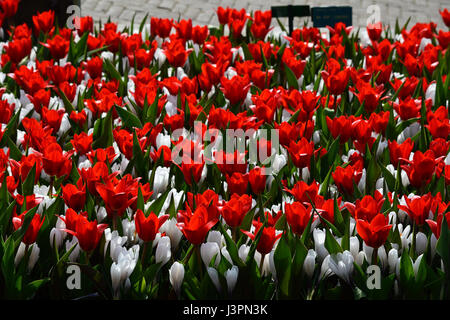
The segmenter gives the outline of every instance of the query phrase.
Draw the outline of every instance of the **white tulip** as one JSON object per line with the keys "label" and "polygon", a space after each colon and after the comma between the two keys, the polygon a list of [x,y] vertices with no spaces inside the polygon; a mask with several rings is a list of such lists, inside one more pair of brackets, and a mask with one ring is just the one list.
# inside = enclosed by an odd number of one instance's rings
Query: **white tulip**
{"label": "white tulip", "polygon": [[[169,184],[169,172],[170,168],[162,167],[160,166],[156,168],[156,169],[153,186],[154,194],[157,195],[162,193],[166,191]],[[150,171],[149,176],[151,176],[151,172]]]}
{"label": "white tulip", "polygon": [[345,281],[350,285],[350,277],[353,270],[353,261],[354,263],[353,255],[346,249],[343,253],[339,253],[331,255],[329,261],[328,265],[331,270],[339,277]]}
{"label": "white tulip", "polygon": [[240,259],[245,262],[247,258],[250,248],[251,247],[244,244],[240,246],[238,250],[238,254]]}
{"label": "white tulip", "polygon": [[180,262],[176,262],[170,267],[169,272],[169,279],[171,284],[174,289],[174,290],[179,297],[180,294],[180,289],[184,278],[184,274],[185,272],[183,264],[179,263]]}
{"label": "white tulip", "polygon": [[365,259],[366,261],[368,260],[366,255],[364,251],[360,251],[357,256],[355,260],[356,263],[360,266],[364,263]]}
{"label": "white tulip", "polygon": [[395,272],[396,267],[398,259],[398,251],[394,248],[389,251],[388,256],[389,273],[391,273]]}
{"label": "white tulip", "polygon": [[231,264],[233,264],[232,258],[231,257],[226,247],[224,247],[226,246],[222,247],[221,251],[221,255]]}
{"label": "white tulip", "polygon": [[309,278],[311,278],[314,272],[315,266],[315,261],[317,256],[316,252],[312,249],[309,249],[303,265],[303,269]]}
{"label": "white tulip", "polygon": [[419,231],[416,235],[416,253],[419,255],[423,254],[425,252],[427,245],[427,237],[424,233],[420,232]]}
{"label": "white tulip", "polygon": [[207,272],[218,292],[222,291],[221,290],[221,286],[219,278],[218,271],[215,269],[211,267],[208,267],[207,270]]}
{"label": "white tulip", "polygon": [[360,250],[360,243],[358,237],[354,236],[355,237],[350,237],[350,251],[352,254],[354,259],[356,260],[356,258]]}
{"label": "white tulip", "polygon": [[221,249],[224,245],[224,240],[223,236],[220,231],[215,230],[211,230],[208,234],[207,238],[207,242],[216,242]]}
{"label": "white tulip", "polygon": [[233,266],[232,268],[227,270],[224,274],[225,277],[227,282],[228,292],[231,295],[236,285],[238,277],[239,272],[239,268],[237,266]]}
{"label": "white tulip", "polygon": [[325,231],[318,229],[314,229],[313,232],[314,243],[315,247],[315,251],[317,254],[319,261],[319,262],[324,260],[327,255],[329,254],[327,249],[326,249],[324,244],[325,242]]}
{"label": "white tulip", "polygon": [[179,228],[176,226],[177,222],[176,218],[172,218],[167,220],[166,220],[164,224],[162,225],[160,229],[160,233],[166,233],[166,235],[170,238],[171,244],[171,248],[176,249],[183,235]]}
{"label": "white tulip", "polygon": [[155,259],[156,263],[161,263],[161,266],[165,265],[170,259],[171,257],[171,245],[170,238],[166,236],[164,236],[159,239],[157,250],[156,248]]}
{"label": "white tulip", "polygon": [[200,249],[201,255],[201,257],[206,267],[208,267],[210,264],[213,258],[216,257],[215,260],[214,265],[217,267],[220,262],[220,250],[219,245],[215,242],[208,242],[202,244]]}
{"label": "white tulip", "polygon": [[327,277],[333,273],[334,272],[330,269],[329,264],[330,259],[330,255],[327,255],[324,259],[321,266],[321,270],[320,274],[319,279],[323,279]]}
{"label": "white tulip", "polygon": [[112,285],[115,297],[116,296],[118,296],[118,291],[120,286],[121,280],[121,270],[119,266],[116,262],[113,262],[111,266],[110,273],[111,275]]}

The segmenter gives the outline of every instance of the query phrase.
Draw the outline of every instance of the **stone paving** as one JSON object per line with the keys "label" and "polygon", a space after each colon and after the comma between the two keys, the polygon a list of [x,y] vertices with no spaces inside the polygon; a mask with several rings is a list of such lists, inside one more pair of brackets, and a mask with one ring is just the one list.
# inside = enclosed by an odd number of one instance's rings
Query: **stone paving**
{"label": "stone paving", "polygon": [[[273,1],[265,0],[81,0],[81,7],[82,15],[90,15],[97,21],[106,22],[109,17],[120,26],[130,25],[135,14],[135,24],[139,24],[147,13],[151,16],[163,18],[184,19],[192,19],[194,25],[209,25],[218,26],[216,11],[218,6],[227,7],[227,6],[239,9],[244,8],[248,11],[261,10],[270,10],[271,5],[306,4],[312,6],[350,5],[353,9],[353,26],[358,27],[365,27],[367,20],[370,15],[367,11],[370,5],[378,5],[382,23],[394,26],[397,17],[401,26],[411,17],[410,26],[417,22],[426,22],[435,21],[440,29],[445,27],[439,14],[439,9],[450,8],[450,0],[329,0],[300,1],[286,0],[277,0]],[[293,26],[300,26],[307,20],[312,25],[308,18],[295,18]],[[287,19],[282,19],[283,23],[287,26]],[[271,25],[277,25],[275,18]]]}

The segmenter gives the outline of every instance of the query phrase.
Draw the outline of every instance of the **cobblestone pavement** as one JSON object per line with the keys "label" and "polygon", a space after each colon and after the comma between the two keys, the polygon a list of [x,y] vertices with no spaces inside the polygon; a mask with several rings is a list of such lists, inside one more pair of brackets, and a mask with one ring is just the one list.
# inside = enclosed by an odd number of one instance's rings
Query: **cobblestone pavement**
{"label": "cobblestone pavement", "polygon": [[[364,27],[370,15],[367,11],[370,5],[378,5],[382,23],[394,26],[397,18],[402,26],[411,16],[410,26],[417,22],[428,22],[433,21],[437,23],[439,28],[445,28],[439,13],[439,9],[450,8],[450,0],[329,0],[300,1],[286,0],[277,0],[273,1],[265,0],[81,0],[81,7],[82,15],[90,15],[97,21],[107,22],[108,16],[121,27],[130,24],[134,14],[136,24],[140,23],[146,14],[162,18],[185,19],[192,19],[194,25],[218,25],[216,10],[218,6],[227,7],[227,6],[239,9],[244,8],[248,11],[261,10],[269,10],[272,5],[307,4],[311,6],[351,5],[353,9],[353,26],[358,27]],[[307,18],[297,18],[293,21],[295,26],[302,25]],[[271,24],[277,25],[276,19]],[[282,22],[288,24],[285,18]]]}

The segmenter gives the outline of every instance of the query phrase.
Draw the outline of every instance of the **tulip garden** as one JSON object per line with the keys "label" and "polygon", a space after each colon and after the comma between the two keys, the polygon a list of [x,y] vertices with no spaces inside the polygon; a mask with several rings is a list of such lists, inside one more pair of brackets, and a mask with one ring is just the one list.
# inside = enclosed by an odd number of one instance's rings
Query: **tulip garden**
{"label": "tulip garden", "polygon": [[[361,299],[450,299],[450,140],[449,106],[450,96],[450,11],[439,11],[448,30],[438,30],[435,22],[388,26],[377,23],[360,30],[339,23],[324,30],[305,26],[290,33],[267,12],[218,7],[218,27],[192,25],[192,21],[148,17],[120,30],[115,22],[94,23],[90,16],[75,19],[75,28],[59,27],[52,11],[35,13],[31,25],[3,26],[3,40],[0,44],[0,295],[1,299],[168,299],[173,300],[238,299],[282,300]],[[0,20],[5,22],[17,12],[17,0],[2,0]],[[251,132],[242,138],[244,149],[228,152],[219,142],[229,146],[236,142],[229,132]],[[249,157],[251,145],[265,157]],[[182,150],[181,162],[173,157]]]}

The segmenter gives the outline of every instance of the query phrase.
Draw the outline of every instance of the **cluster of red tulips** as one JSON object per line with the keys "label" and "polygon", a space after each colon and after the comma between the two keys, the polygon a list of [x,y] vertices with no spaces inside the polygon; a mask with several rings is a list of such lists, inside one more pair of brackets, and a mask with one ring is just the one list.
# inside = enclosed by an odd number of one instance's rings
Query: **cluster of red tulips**
{"label": "cluster of red tulips", "polygon": [[[48,298],[151,299],[412,299],[445,299],[450,297],[450,214],[449,102],[450,98],[450,31],[438,30],[434,22],[392,27],[379,23],[357,30],[339,23],[324,30],[304,26],[288,34],[282,25],[273,28],[271,13],[218,7],[219,27],[193,26],[191,21],[146,17],[138,27],[134,24],[120,31],[113,22],[95,28],[91,17],[76,18],[76,30],[56,25],[54,11],[36,13],[30,26],[23,24],[4,30],[0,63],[0,297],[16,299]],[[15,15],[18,0],[1,0],[2,20]],[[67,267],[76,266],[80,272],[79,286],[68,286]],[[450,12],[446,9],[440,12],[446,26],[450,27]],[[262,157],[251,158],[252,146]],[[242,149],[225,148],[241,143]]]}

